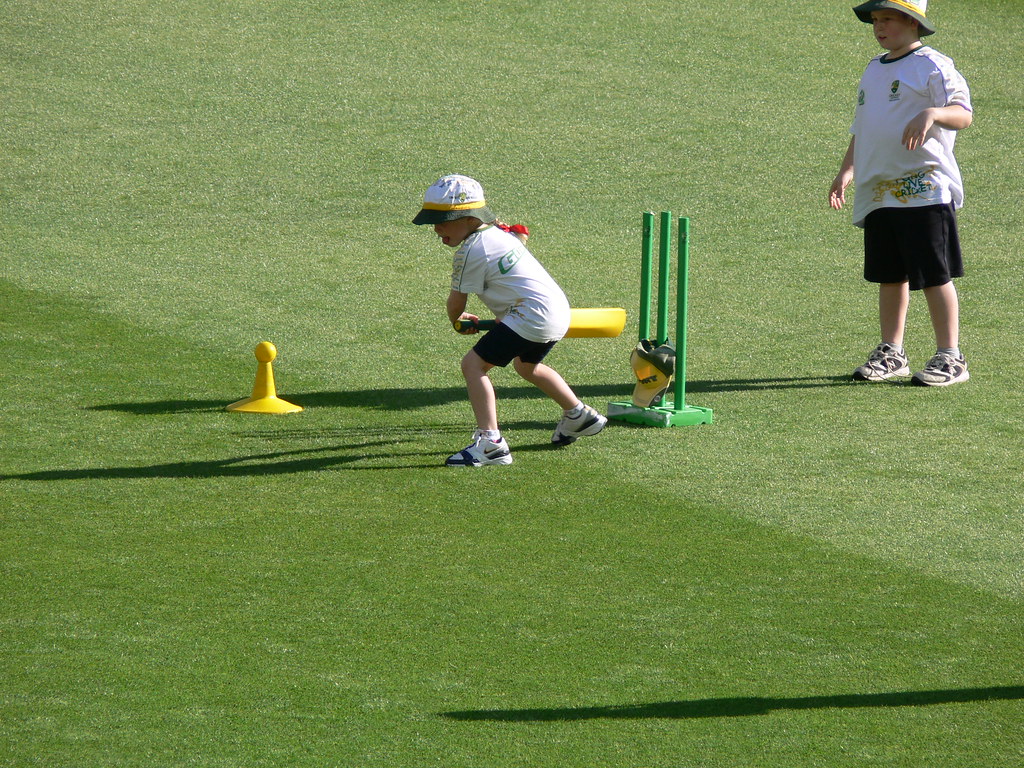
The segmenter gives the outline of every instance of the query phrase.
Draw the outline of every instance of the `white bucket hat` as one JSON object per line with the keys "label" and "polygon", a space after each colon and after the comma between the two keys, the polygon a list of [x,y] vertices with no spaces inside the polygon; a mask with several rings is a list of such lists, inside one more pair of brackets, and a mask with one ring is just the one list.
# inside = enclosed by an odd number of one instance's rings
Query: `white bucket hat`
{"label": "white bucket hat", "polygon": [[926,14],[928,0],[871,0],[853,8],[853,10],[860,20],[866,23],[872,23],[871,12],[885,9],[899,11],[918,21],[920,36],[926,36],[934,33],[935,29],[931,27],[927,21]]}
{"label": "white bucket hat", "polygon": [[415,225],[434,224],[466,217],[474,217],[485,223],[492,223],[496,218],[487,205],[482,187],[476,180],[464,175],[454,174],[442,177],[431,185],[426,191],[422,208],[413,220]]}

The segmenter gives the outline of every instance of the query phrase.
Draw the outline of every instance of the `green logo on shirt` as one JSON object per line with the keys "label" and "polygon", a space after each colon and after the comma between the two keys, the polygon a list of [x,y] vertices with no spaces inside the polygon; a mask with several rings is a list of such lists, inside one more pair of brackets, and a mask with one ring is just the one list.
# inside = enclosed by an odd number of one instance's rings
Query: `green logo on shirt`
{"label": "green logo on shirt", "polygon": [[506,254],[499,259],[498,266],[501,274],[507,274],[515,265],[520,260],[520,256],[519,252],[514,250]]}

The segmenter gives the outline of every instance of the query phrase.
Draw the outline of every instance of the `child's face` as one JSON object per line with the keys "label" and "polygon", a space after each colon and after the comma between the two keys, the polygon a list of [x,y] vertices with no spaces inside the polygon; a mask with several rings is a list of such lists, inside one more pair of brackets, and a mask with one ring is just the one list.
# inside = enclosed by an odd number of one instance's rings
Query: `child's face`
{"label": "child's face", "polygon": [[455,248],[480,226],[481,221],[471,216],[438,223],[434,225],[434,231],[446,246]]}
{"label": "child's face", "polygon": [[909,16],[900,12],[891,10],[878,10],[871,13],[875,37],[881,47],[891,52],[904,52],[919,40],[919,29],[916,21]]}

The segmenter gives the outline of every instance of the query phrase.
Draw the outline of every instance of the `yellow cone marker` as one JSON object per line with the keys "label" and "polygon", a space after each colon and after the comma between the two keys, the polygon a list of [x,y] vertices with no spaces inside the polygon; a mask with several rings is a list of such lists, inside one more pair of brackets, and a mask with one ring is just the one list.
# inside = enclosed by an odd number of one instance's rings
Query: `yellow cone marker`
{"label": "yellow cone marker", "polygon": [[265,341],[257,345],[254,351],[258,364],[256,378],[251,397],[236,402],[226,406],[226,410],[238,412],[282,414],[303,411],[302,407],[287,402],[277,397],[272,368],[272,362],[277,356],[277,349],[271,342]]}

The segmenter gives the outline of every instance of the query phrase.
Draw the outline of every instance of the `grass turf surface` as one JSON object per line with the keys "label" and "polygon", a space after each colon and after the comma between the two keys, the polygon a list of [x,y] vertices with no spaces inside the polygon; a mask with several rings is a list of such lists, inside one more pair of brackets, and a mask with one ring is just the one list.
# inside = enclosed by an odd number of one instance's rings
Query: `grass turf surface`
{"label": "grass turf surface", "polygon": [[[1024,148],[1013,106],[1022,102],[1020,62],[1005,58],[1024,38],[1016,3],[934,4],[938,45],[970,79],[979,118],[957,143],[969,198],[961,222],[969,275],[959,282],[971,382],[947,391],[851,385],[844,379],[875,342],[873,294],[860,280],[858,233],[823,203],[845,143],[856,79],[875,46],[845,4],[808,8],[795,46],[791,4],[585,3],[457,4],[438,14],[434,4],[207,3],[11,4],[4,20],[0,314],[5,409],[0,487],[4,608],[0,609],[0,765],[1009,765],[1022,759],[1019,311],[1021,215],[1005,160]],[[448,251],[408,223],[427,183],[454,169],[479,177],[500,215],[532,226],[531,246],[579,306],[635,306],[640,211],[669,208],[692,219],[690,402],[715,408],[715,425],[654,431],[617,425],[562,452],[548,449],[554,407],[511,375],[496,373],[500,413],[517,460],[511,467],[463,474],[437,465],[466,441],[472,423],[455,362],[468,343],[445,329]],[[598,406],[629,393],[628,339],[565,341],[551,358],[586,399]],[[282,419],[223,412],[251,388],[256,341],[275,341],[278,391],[308,410]],[[928,358],[932,341],[922,301],[913,303],[907,342],[915,365]]]}

